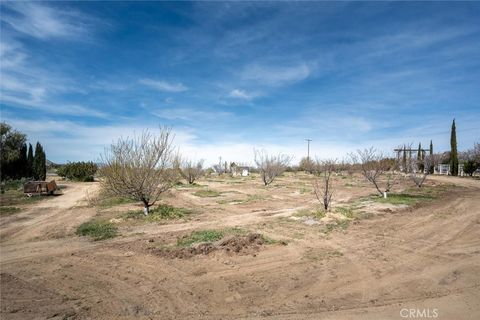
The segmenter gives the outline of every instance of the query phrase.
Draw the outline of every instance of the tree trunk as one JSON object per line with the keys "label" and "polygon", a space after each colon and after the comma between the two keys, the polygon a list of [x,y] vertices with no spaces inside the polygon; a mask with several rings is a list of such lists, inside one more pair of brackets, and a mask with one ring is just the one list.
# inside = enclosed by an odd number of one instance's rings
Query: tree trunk
{"label": "tree trunk", "polygon": [[142,199],[142,201],[144,205],[144,215],[147,216],[148,216],[150,211],[149,208],[150,206],[147,200],[146,199]]}

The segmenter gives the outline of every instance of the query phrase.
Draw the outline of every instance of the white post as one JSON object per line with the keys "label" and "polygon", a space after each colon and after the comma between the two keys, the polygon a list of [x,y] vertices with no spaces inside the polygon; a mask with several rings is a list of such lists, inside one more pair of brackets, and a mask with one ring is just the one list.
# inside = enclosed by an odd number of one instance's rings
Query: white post
{"label": "white post", "polygon": [[387,198],[387,192],[383,192],[384,198]]}

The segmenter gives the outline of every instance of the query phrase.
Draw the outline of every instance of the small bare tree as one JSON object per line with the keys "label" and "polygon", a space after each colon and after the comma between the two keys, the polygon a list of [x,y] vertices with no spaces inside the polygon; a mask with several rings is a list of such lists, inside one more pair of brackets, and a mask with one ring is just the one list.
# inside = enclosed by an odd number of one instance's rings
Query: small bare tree
{"label": "small bare tree", "polygon": [[254,150],[254,160],[258,168],[260,175],[265,186],[266,186],[273,182],[276,177],[280,175],[284,172],[291,161],[292,157],[284,154],[272,155],[268,155],[265,150]]}
{"label": "small bare tree", "polygon": [[[352,161],[360,164],[362,173],[365,178],[374,185],[381,196],[387,197],[387,195],[396,181],[396,177],[392,170],[395,168],[395,160],[390,160],[383,155],[383,153],[370,146],[370,149],[359,150],[355,153],[350,154]],[[386,176],[386,181],[383,189],[380,185],[382,176]]]}
{"label": "small bare tree", "polygon": [[161,126],[159,136],[152,135],[148,131],[144,131],[140,136],[135,136],[132,138],[121,138],[115,143],[105,150],[104,154],[101,157],[103,164],[99,174],[103,177],[102,186],[104,191],[115,196],[128,197],[143,203],[145,215],[148,215],[150,207],[158,201],[162,193],[171,188],[178,178],[176,171],[173,167],[174,151],[171,144],[172,140],[170,129]]}
{"label": "small bare tree", "polygon": [[426,179],[430,172],[429,171],[430,166],[432,165],[435,160],[435,155],[426,155],[422,162],[423,166],[419,166],[417,161],[421,161],[419,160],[415,161],[411,161],[411,169],[410,177],[415,184],[418,188],[421,188]]}
{"label": "small bare tree", "polygon": [[195,161],[187,159],[181,159],[179,156],[175,161],[175,166],[182,178],[183,178],[190,184],[192,184],[199,178],[204,174],[203,164],[204,160]]}
{"label": "small bare tree", "polygon": [[322,203],[326,212],[329,209],[332,199],[334,191],[332,185],[332,181],[331,177],[333,173],[337,170],[337,160],[327,160],[321,161],[317,160],[316,169],[317,167],[316,174],[319,177],[314,180],[314,192],[318,200]]}

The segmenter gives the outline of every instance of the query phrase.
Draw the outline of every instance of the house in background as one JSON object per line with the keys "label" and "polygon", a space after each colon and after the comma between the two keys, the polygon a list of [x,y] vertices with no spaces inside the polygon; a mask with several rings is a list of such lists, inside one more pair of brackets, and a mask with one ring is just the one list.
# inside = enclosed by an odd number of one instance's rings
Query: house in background
{"label": "house in background", "polygon": [[[450,165],[448,164],[438,164],[434,169],[434,174],[447,175],[451,175],[450,169]],[[458,169],[458,175],[460,176],[464,176],[465,174],[463,170],[463,164],[459,164]]]}
{"label": "house in background", "polygon": [[247,176],[250,174],[250,170],[248,166],[242,166],[238,165],[234,162],[233,161],[230,165],[230,171],[232,176]]}

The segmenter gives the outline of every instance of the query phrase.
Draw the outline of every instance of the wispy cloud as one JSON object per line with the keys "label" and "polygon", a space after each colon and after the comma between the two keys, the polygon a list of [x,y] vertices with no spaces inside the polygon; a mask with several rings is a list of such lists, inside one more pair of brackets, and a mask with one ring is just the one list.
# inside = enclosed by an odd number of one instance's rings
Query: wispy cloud
{"label": "wispy cloud", "polygon": [[220,118],[225,118],[233,115],[231,113],[222,111],[214,110],[209,111],[198,108],[190,108],[186,107],[184,108],[168,108],[157,110],[152,112],[152,114],[160,118],[170,120],[181,120],[189,122],[194,122],[201,123],[207,121],[217,120]]}
{"label": "wispy cloud", "polygon": [[142,79],[138,81],[140,82],[140,83],[162,92],[181,92],[189,90],[186,86],[181,83],[171,83],[166,81],[160,80],[146,79]]}
{"label": "wispy cloud", "polygon": [[87,38],[89,33],[93,30],[92,26],[93,20],[77,11],[72,9],[66,10],[55,8],[36,2],[22,2],[2,2],[3,11],[1,17],[2,21],[18,32],[43,40],[53,38],[60,38],[68,40]]}
{"label": "wispy cloud", "polygon": [[251,100],[260,95],[257,93],[251,93],[241,89],[234,89],[229,93],[229,97],[234,98],[236,98],[246,100]]}
{"label": "wispy cloud", "polygon": [[5,37],[1,42],[1,56],[2,62],[0,70],[2,77],[0,84],[0,103],[10,105],[24,109],[34,109],[53,114],[106,118],[105,113],[92,108],[69,102],[65,103],[56,96],[60,94],[76,92],[83,92],[72,80],[60,74],[55,74],[45,70],[36,66],[32,66],[28,61],[29,56],[24,50],[23,46],[14,40]]}
{"label": "wispy cloud", "polygon": [[278,86],[298,82],[308,78],[311,73],[311,68],[305,63],[301,63],[296,65],[286,66],[275,66],[254,64],[246,66],[241,73],[241,79],[249,81],[254,81],[259,84],[274,86]]}
{"label": "wispy cloud", "polygon": [[[84,160],[95,161],[100,160],[100,156],[108,146],[116,141],[121,137],[132,137],[148,129],[152,134],[157,134],[159,125],[151,122],[147,124],[137,125],[130,123],[122,123],[111,125],[88,125],[72,121],[64,120],[52,120],[45,118],[30,120],[23,119],[16,117],[6,117],[6,121],[16,128],[22,128],[22,132],[25,132],[31,142],[40,141],[46,150],[47,158],[55,162],[78,161]],[[173,129],[175,146],[192,144],[192,141],[197,137],[189,130]],[[69,145],[75,145],[75,148],[65,148]]]}

